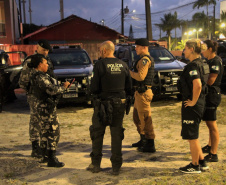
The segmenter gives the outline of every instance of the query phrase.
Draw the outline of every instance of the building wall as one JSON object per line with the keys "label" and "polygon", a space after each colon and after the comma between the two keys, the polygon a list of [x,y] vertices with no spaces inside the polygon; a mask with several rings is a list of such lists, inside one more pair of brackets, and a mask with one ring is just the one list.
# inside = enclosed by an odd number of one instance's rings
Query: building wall
{"label": "building wall", "polygon": [[0,36],[0,44],[14,44],[18,42],[19,40],[19,30],[18,19],[18,15],[16,1],[14,0],[0,0],[1,3],[4,3],[5,20],[5,24],[6,36]]}

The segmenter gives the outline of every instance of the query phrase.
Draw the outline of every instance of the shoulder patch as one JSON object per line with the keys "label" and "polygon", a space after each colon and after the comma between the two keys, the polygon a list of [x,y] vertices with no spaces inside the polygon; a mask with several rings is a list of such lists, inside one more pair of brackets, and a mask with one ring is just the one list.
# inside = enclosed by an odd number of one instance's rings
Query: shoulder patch
{"label": "shoulder patch", "polygon": [[219,66],[215,66],[215,65],[210,68],[214,69],[212,70],[219,71]]}
{"label": "shoulder patch", "polygon": [[198,74],[197,71],[198,70],[193,70],[189,72],[190,76],[193,76]]}
{"label": "shoulder patch", "polygon": [[146,59],[142,59],[142,62],[144,66],[147,64],[148,60]]}

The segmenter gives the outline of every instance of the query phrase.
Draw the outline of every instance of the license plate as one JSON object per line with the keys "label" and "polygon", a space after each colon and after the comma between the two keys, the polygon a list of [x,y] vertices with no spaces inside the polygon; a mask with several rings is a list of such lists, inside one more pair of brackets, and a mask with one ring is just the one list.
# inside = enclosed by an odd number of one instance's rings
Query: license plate
{"label": "license plate", "polygon": [[166,91],[177,91],[178,90],[177,87],[166,87]]}
{"label": "license plate", "polygon": [[73,98],[78,97],[78,94],[63,94],[63,98]]}

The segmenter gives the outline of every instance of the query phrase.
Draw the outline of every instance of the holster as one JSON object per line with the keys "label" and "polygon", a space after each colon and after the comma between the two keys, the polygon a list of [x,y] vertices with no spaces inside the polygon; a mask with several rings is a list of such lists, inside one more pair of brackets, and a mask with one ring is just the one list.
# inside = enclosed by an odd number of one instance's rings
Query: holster
{"label": "holster", "polygon": [[122,102],[120,98],[109,98],[111,99],[103,100],[97,99],[94,101],[94,105],[98,110],[98,114],[100,121],[102,124],[108,126],[106,125],[110,125],[112,124],[113,114],[113,109],[116,108],[116,109],[121,107]]}
{"label": "holster", "polygon": [[126,115],[128,115],[129,114],[132,103],[132,99],[133,100],[132,96],[128,96],[126,99]]}

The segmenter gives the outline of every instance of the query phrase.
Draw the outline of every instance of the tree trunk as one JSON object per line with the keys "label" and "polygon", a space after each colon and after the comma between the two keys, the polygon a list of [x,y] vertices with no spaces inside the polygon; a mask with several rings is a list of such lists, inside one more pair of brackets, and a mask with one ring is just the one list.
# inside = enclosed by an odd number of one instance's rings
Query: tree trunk
{"label": "tree trunk", "polygon": [[207,37],[209,40],[209,22],[208,9],[208,3],[207,5]]}
{"label": "tree trunk", "polygon": [[168,50],[171,51],[171,37],[169,33],[168,36]]}

